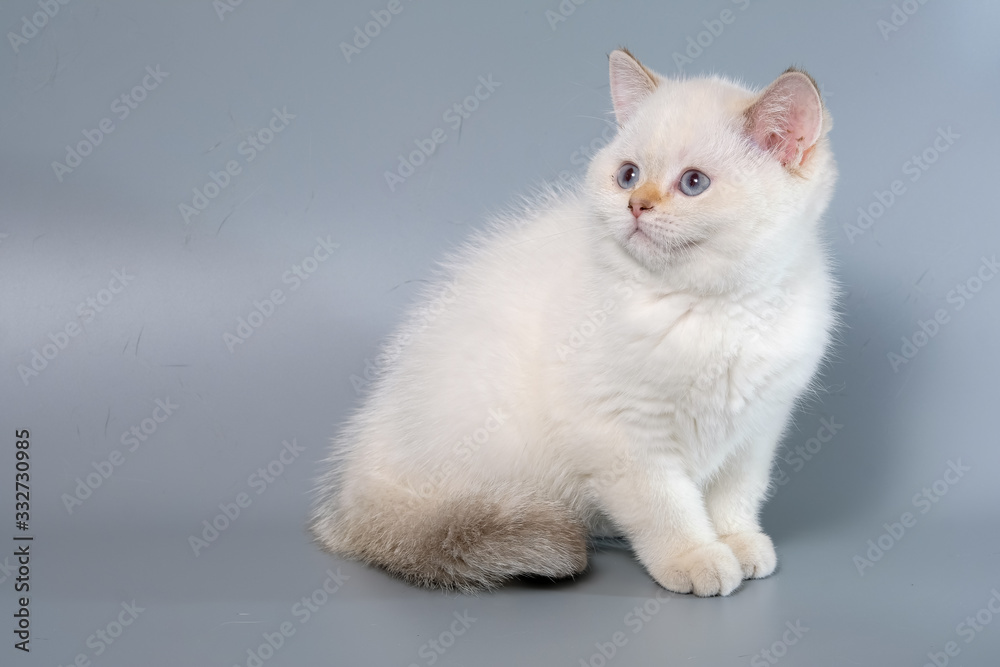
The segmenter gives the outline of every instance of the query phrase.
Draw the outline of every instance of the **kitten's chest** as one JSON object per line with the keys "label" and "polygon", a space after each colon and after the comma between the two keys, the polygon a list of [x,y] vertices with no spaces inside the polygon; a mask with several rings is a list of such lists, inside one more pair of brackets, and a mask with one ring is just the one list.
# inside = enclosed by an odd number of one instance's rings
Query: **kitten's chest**
{"label": "kitten's chest", "polygon": [[598,343],[597,355],[611,362],[601,375],[603,387],[598,389],[614,408],[632,437],[659,442],[666,440],[699,444],[711,449],[743,437],[757,424],[783,409],[800,392],[812,371],[800,330],[791,300],[777,290],[740,301],[697,298],[685,295],[655,299],[639,294],[608,321],[607,333]]}

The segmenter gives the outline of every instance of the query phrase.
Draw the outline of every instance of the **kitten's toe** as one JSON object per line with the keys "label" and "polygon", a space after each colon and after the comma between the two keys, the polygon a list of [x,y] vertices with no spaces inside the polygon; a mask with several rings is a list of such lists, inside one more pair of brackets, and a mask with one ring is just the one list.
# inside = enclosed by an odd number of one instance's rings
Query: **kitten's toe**
{"label": "kitten's toe", "polygon": [[693,593],[698,596],[728,595],[739,586],[742,580],[742,572],[740,563],[727,545],[717,542],[699,546],[669,560],[654,576],[660,584],[669,590],[680,593]]}
{"label": "kitten's toe", "polygon": [[776,553],[771,539],[764,532],[752,532],[748,531],[721,536],[720,541],[729,546],[739,562],[745,579],[758,579],[766,577],[773,573],[776,567],[777,561]]}

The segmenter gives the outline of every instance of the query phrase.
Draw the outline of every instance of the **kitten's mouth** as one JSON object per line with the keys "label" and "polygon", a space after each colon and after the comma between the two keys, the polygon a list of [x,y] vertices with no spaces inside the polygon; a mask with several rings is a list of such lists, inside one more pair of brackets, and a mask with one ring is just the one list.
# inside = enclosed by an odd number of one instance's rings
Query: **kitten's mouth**
{"label": "kitten's mouth", "polygon": [[629,240],[638,238],[638,239],[643,241],[652,242],[652,240],[637,222],[633,227],[633,228],[629,235]]}
{"label": "kitten's mouth", "polygon": [[647,230],[649,225],[637,219],[633,221],[632,229],[628,236],[628,241],[632,243],[646,243],[651,244],[662,250],[671,251],[687,250],[695,248],[700,244],[701,240],[679,239],[675,237],[664,238],[650,234]]}
{"label": "kitten's mouth", "polygon": [[648,222],[645,223],[637,218],[632,221],[632,229],[629,235],[629,240],[634,239],[651,243],[655,243],[653,237],[647,232],[648,226]]}

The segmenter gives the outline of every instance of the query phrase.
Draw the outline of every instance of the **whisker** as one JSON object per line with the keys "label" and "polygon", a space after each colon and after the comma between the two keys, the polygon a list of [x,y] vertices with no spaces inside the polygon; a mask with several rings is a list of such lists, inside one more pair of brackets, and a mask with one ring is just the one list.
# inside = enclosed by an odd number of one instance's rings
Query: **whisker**
{"label": "whisker", "polygon": [[618,125],[616,121],[611,120],[607,118],[603,118],[585,115],[577,115],[576,118],[583,118],[597,120],[617,129]]}

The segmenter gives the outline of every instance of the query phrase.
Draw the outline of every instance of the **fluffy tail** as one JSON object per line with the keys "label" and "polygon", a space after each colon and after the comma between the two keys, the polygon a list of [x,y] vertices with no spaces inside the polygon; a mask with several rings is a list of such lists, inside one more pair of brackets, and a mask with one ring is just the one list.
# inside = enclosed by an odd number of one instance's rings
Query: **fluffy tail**
{"label": "fluffy tail", "polygon": [[377,566],[415,585],[471,592],[494,588],[507,580],[524,574],[560,578],[582,572],[587,565],[586,526],[567,505],[524,490],[492,489],[490,493],[478,492],[450,498],[424,498],[414,494],[399,495],[390,493],[335,509],[320,507],[314,515],[312,530],[323,546],[332,552]]}

